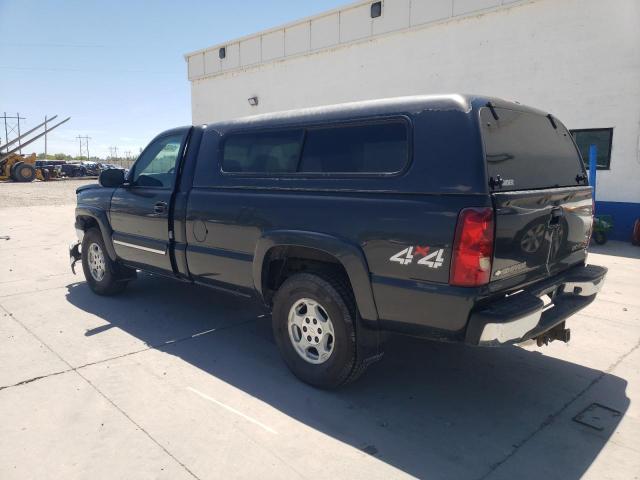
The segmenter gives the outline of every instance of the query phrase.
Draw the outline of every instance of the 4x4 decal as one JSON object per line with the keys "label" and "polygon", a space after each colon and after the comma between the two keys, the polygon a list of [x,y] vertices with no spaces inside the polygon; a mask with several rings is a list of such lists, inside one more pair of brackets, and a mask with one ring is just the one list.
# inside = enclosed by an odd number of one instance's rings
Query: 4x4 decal
{"label": "4x4 decal", "polygon": [[440,249],[430,252],[430,247],[416,246],[406,248],[392,256],[389,260],[403,265],[411,265],[416,259],[418,265],[422,265],[436,269],[442,266],[444,262],[444,249]]}

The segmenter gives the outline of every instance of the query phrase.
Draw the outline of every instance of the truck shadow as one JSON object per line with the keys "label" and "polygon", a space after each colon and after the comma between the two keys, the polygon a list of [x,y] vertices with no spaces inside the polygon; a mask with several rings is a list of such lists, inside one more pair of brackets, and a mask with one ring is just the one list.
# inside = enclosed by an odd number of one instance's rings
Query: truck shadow
{"label": "truck shadow", "polygon": [[624,257],[632,259],[640,259],[640,246],[635,246],[628,242],[616,241],[610,241],[603,245],[598,245],[594,242],[592,242],[589,248],[590,252],[597,254],[614,256],[617,257]]}
{"label": "truck shadow", "polygon": [[[167,353],[173,355],[266,403],[290,417],[322,433],[354,447],[408,474],[421,478],[482,478],[492,472],[501,478],[547,478],[580,479],[606,444],[629,405],[625,380],[606,373],[516,347],[485,349],[433,343],[405,337],[392,337],[386,347],[386,356],[355,384],[334,392],[318,391],[303,384],[291,375],[280,358],[271,334],[270,318],[257,318],[263,312],[244,301],[206,289],[142,274],[123,295],[113,298],[98,297],[83,283],[68,285],[67,300],[74,306],[99,317],[108,323],[85,334],[93,339],[109,328],[118,328]],[[600,431],[570,420],[596,400],[622,413]],[[606,385],[606,396],[593,398],[595,387],[585,394],[590,385]],[[214,328],[214,332],[190,338],[195,334]],[[555,433],[548,433],[551,423]]]}

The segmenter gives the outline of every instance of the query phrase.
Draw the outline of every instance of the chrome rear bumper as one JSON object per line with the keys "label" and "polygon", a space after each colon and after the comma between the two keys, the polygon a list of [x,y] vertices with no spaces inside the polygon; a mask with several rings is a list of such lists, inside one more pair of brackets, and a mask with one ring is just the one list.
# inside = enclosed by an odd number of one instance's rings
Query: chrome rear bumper
{"label": "chrome rear bumper", "polygon": [[[492,346],[522,342],[537,337],[553,328],[593,301],[596,295],[602,288],[607,271],[604,267],[591,265],[576,267],[550,278],[537,283],[516,294],[503,298],[472,312],[466,331],[465,342],[473,345]],[[552,302],[546,305],[542,298],[547,294]]]}

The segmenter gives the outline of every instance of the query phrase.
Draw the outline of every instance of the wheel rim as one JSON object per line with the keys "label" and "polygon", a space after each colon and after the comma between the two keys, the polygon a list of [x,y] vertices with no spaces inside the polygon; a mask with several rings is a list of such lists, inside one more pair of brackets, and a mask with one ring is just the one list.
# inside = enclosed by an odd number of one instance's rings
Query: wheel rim
{"label": "wheel rim", "polygon": [[96,243],[92,243],[89,247],[88,252],[88,264],[91,276],[96,281],[100,282],[104,278],[105,272],[105,259],[102,248]]}
{"label": "wheel rim", "polygon": [[521,241],[521,246],[524,251],[528,253],[533,253],[537,252],[540,247],[542,243],[545,231],[545,225],[540,224],[527,231],[525,235]]}
{"label": "wheel rim", "polygon": [[291,308],[288,317],[288,327],[289,337],[297,354],[307,362],[313,364],[322,364],[330,358],[335,346],[335,337],[333,324],[325,308],[315,300],[304,298],[295,302]]}

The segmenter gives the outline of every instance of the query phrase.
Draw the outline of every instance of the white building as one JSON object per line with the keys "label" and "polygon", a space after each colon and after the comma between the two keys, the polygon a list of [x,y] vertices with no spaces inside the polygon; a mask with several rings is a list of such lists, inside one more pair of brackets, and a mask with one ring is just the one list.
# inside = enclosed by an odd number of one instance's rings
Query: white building
{"label": "white building", "polygon": [[585,149],[594,142],[599,146],[597,188],[598,214],[614,214],[616,225],[615,237],[628,240],[634,219],[640,216],[640,0],[387,0],[361,2],[185,55],[192,92],[192,119],[195,125],[260,113],[366,99],[417,94],[448,93],[479,93],[513,100],[549,111],[562,120],[570,129],[589,130],[576,133],[579,145]]}

